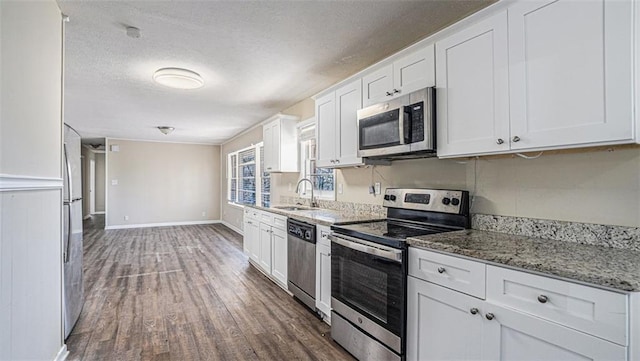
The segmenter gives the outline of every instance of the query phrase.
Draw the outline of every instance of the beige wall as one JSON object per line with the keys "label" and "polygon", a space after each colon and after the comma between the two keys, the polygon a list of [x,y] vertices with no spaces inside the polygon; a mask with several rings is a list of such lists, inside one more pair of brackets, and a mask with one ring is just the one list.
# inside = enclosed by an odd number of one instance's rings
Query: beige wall
{"label": "beige wall", "polygon": [[[107,139],[107,226],[122,226],[144,224],[203,221],[220,220],[220,146],[119,140],[115,139]],[[112,145],[119,145],[119,152],[110,151]],[[112,180],[118,180],[117,186],[112,184]]]}
{"label": "beige wall", "polygon": [[106,180],[105,175],[106,170],[105,155],[104,153],[95,153],[95,212],[105,212],[105,184]]}

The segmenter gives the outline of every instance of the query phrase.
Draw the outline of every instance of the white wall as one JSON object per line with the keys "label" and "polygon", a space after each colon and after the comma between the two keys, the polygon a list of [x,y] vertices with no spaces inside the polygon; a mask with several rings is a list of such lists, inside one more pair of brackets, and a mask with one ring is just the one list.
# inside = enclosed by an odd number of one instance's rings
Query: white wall
{"label": "white wall", "polygon": [[105,153],[95,153],[95,212],[105,212],[105,192],[106,172]]}
{"label": "white wall", "polygon": [[61,107],[62,29],[60,12],[54,0],[41,1],[0,1],[0,360],[52,360],[64,353],[62,325],[62,268],[61,217],[62,199],[61,158],[62,130]]}
{"label": "white wall", "polygon": [[[106,223],[107,227],[162,223],[215,221],[220,219],[220,146],[107,139],[107,185]],[[110,150],[112,145],[117,145],[120,151],[114,152]],[[117,186],[111,183],[117,179]]]}

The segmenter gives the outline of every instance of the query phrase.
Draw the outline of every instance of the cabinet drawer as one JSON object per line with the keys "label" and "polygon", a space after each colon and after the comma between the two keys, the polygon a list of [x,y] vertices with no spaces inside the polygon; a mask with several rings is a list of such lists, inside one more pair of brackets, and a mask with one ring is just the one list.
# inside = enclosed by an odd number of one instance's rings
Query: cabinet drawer
{"label": "cabinet drawer", "polygon": [[277,228],[279,228],[283,230],[286,230],[287,220],[287,216],[273,215],[273,221],[272,225]]}
{"label": "cabinet drawer", "polygon": [[607,291],[574,283],[507,269],[487,265],[487,300],[499,304],[554,322],[606,339],[621,345],[628,345],[626,324],[627,316],[627,295]]}
{"label": "cabinet drawer", "polygon": [[266,212],[264,212],[260,214],[260,219],[259,217],[260,222],[265,223],[269,225],[273,225],[273,221],[274,217],[272,213]]}
{"label": "cabinet drawer", "polygon": [[331,232],[330,228],[328,227],[322,226],[318,226],[316,227],[317,231],[317,241],[318,245],[322,245],[326,246],[330,248],[331,246],[331,242],[328,237]]}
{"label": "cabinet drawer", "polygon": [[413,247],[409,247],[409,274],[417,278],[430,282],[480,298],[484,299],[485,295],[485,272],[486,268],[485,264],[473,261],[420,249]]}
{"label": "cabinet drawer", "polygon": [[244,211],[244,215],[246,218],[250,218],[254,219],[259,220],[259,219],[261,212],[256,209],[247,207],[245,207]]}

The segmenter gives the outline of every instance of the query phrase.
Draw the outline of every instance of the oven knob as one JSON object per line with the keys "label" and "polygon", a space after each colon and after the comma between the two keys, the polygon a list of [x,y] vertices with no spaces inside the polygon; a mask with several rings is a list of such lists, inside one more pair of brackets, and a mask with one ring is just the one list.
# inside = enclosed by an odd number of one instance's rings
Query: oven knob
{"label": "oven knob", "polygon": [[388,201],[389,199],[390,201],[390,196],[388,195],[384,195],[384,200]]}
{"label": "oven knob", "polygon": [[451,200],[451,204],[454,206],[458,206],[460,204],[460,200],[456,198],[452,198]]}
{"label": "oven knob", "polygon": [[310,240],[311,240],[311,231],[307,230],[305,233],[305,239]]}
{"label": "oven knob", "polygon": [[442,199],[442,203],[445,205],[449,205],[451,202],[451,200],[450,199],[445,197],[445,198]]}
{"label": "oven knob", "polygon": [[390,200],[392,201],[396,201],[396,196],[394,195],[390,195]]}

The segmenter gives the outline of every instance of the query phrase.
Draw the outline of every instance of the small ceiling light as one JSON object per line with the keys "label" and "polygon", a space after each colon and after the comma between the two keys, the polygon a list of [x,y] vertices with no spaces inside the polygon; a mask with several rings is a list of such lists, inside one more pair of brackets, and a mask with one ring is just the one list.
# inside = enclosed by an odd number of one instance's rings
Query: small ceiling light
{"label": "small ceiling light", "polygon": [[181,89],[196,89],[203,86],[204,82],[200,75],[190,70],[179,68],[163,68],[156,71],[153,76],[154,81],[162,85],[169,87]]}
{"label": "small ceiling light", "polygon": [[157,127],[163,134],[167,135],[175,130],[175,128],[174,127],[166,126],[159,126]]}
{"label": "small ceiling light", "polygon": [[140,29],[136,27],[131,26],[127,26],[126,29],[126,35],[132,38],[140,38]]}

